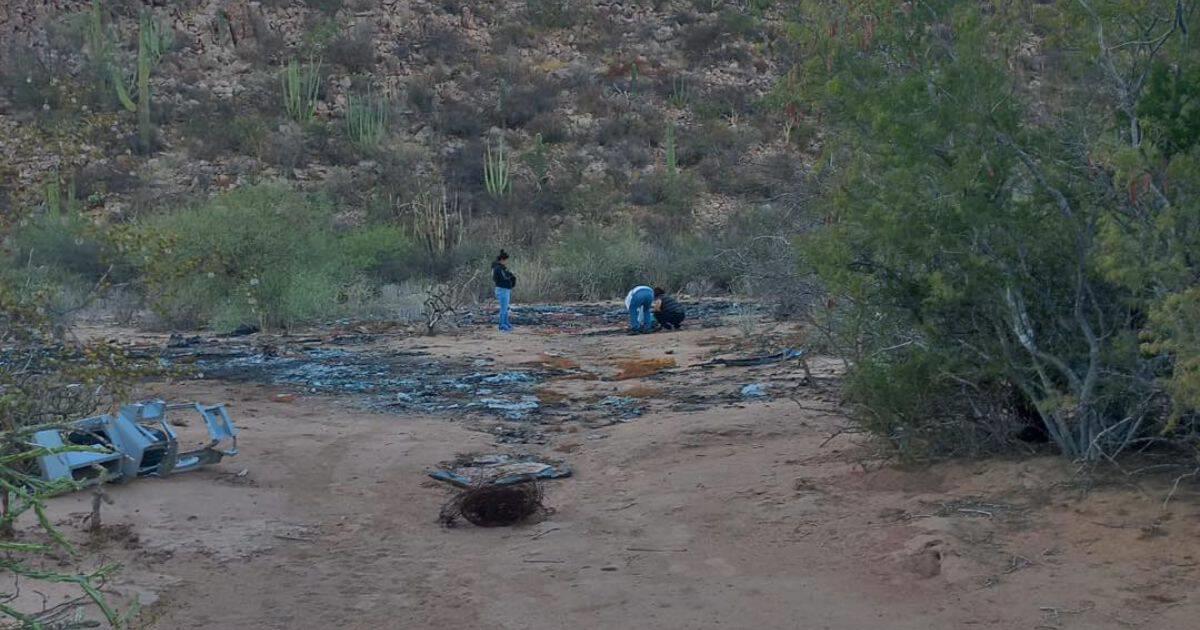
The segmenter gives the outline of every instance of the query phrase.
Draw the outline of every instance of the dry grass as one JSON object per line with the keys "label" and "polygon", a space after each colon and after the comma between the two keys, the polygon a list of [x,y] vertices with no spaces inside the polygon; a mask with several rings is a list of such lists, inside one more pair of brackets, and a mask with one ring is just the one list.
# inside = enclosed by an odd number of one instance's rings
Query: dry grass
{"label": "dry grass", "polygon": [[659,398],[663,397],[664,391],[660,388],[642,385],[636,385],[619,393],[620,396],[631,398],[645,399],[652,398]]}
{"label": "dry grass", "polygon": [[548,388],[539,388],[534,393],[543,405],[559,405],[566,402],[569,398],[567,394]]}
{"label": "dry grass", "polygon": [[530,363],[535,366],[550,370],[557,370],[566,371],[575,370],[580,367],[578,362],[572,359],[565,357],[546,354],[541,354],[538,359]]}
{"label": "dry grass", "polygon": [[656,358],[654,359],[638,359],[620,362],[617,366],[619,370],[618,374],[615,376],[615,380],[626,380],[646,377],[677,366],[675,359],[671,358]]}

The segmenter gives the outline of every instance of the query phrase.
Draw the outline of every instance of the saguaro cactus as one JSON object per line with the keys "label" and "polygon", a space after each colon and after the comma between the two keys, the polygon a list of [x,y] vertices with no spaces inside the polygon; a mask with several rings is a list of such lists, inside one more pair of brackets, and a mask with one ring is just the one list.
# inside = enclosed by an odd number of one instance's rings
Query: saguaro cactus
{"label": "saguaro cactus", "polygon": [[150,79],[151,71],[160,61],[171,41],[170,31],[164,31],[148,12],[143,12],[140,18],[138,40],[138,50],[134,82],[137,94],[136,103],[131,97],[129,91],[116,66],[111,66],[114,77],[113,81],[118,98],[125,109],[137,114],[138,124],[139,146],[142,151],[149,151],[153,143],[153,128],[151,120],[151,100]]}

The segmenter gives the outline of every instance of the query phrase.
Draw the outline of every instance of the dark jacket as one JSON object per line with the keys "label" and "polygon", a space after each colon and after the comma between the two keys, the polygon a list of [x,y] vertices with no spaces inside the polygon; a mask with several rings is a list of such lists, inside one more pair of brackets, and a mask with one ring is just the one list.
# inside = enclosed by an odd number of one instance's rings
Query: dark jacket
{"label": "dark jacket", "polygon": [[660,296],[661,304],[659,311],[667,320],[677,320],[682,321],[685,316],[686,312],[684,305],[674,298],[668,295]]}
{"label": "dark jacket", "polygon": [[492,276],[495,287],[500,288],[511,289],[515,287],[517,279],[515,275],[497,260],[492,263]]}

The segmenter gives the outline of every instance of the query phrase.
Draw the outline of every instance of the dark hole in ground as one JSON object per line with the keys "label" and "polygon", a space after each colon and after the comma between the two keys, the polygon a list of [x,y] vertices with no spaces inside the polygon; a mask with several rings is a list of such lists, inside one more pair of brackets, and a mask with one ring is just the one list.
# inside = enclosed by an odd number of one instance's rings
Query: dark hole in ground
{"label": "dark hole in ground", "polygon": [[473,487],[456,494],[441,510],[438,521],[448,528],[454,526],[459,518],[481,527],[509,526],[523,522],[544,512],[543,495],[540,485],[534,481],[514,485],[500,486],[488,484]]}

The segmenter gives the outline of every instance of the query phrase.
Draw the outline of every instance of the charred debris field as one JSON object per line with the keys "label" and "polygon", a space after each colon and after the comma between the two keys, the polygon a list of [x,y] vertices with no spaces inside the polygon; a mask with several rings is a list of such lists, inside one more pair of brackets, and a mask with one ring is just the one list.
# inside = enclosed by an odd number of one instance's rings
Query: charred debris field
{"label": "charred debris field", "polygon": [[[465,420],[469,426],[493,434],[500,443],[546,443],[546,430],[561,431],[564,425],[590,429],[634,420],[653,409],[687,412],[768,399],[794,386],[794,364],[771,387],[747,375],[745,382],[729,382],[727,370],[714,372],[708,368],[739,366],[737,359],[684,365],[665,344],[660,357],[624,356],[604,351],[612,337],[624,335],[625,310],[604,304],[526,306],[515,313],[513,322],[526,333],[558,339],[576,339],[586,347],[581,352],[599,353],[606,361],[585,367],[569,352],[545,352],[514,362],[478,347],[451,353],[438,352],[433,346],[440,340],[461,337],[461,333],[491,325],[487,311],[467,311],[460,315],[456,335],[424,337],[398,330],[346,322],[306,335],[274,335],[255,331],[235,336],[171,335],[164,346],[137,344],[132,352],[150,357],[187,378],[263,384],[280,388],[277,400],[292,400],[299,396],[330,396],[356,409],[400,415],[421,414]],[[764,310],[757,305],[715,300],[689,303],[691,329],[715,329],[737,318],[761,318]],[[764,354],[766,370],[801,357],[801,352],[791,350]],[[666,343],[673,333],[657,333]]]}

